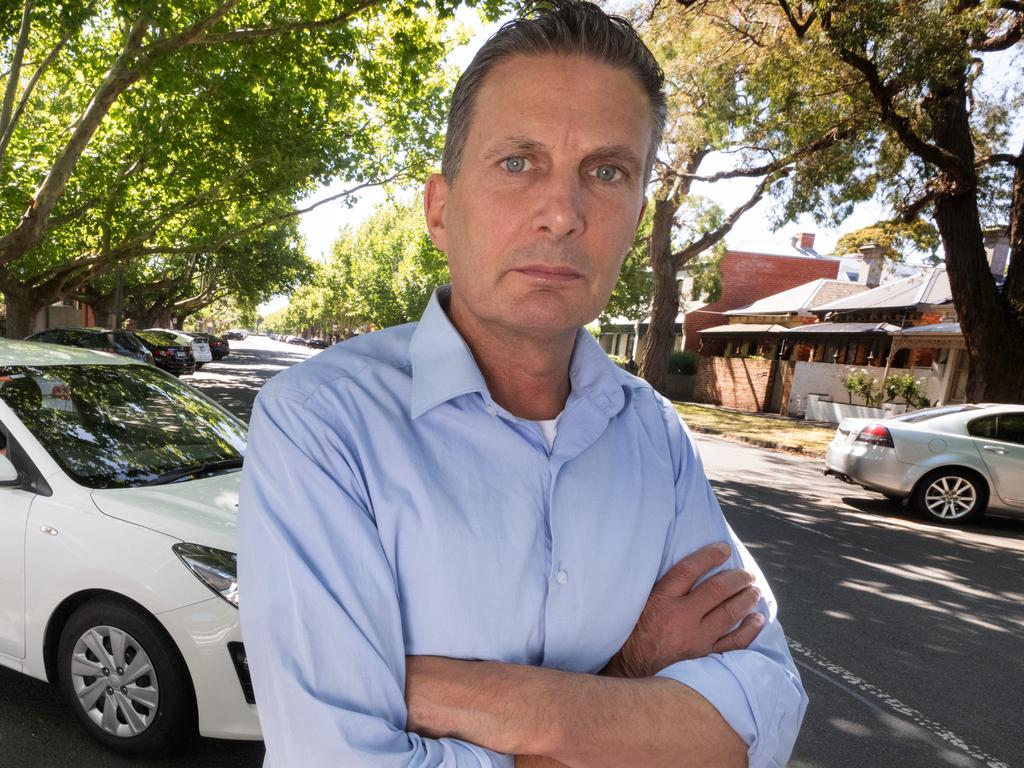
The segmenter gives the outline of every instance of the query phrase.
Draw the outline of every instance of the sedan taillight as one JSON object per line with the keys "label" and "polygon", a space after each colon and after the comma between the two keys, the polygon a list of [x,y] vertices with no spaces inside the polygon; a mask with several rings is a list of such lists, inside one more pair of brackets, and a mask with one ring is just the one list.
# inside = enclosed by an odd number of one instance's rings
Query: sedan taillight
{"label": "sedan taillight", "polygon": [[861,430],[856,439],[858,441],[888,447],[895,447],[889,430],[884,425],[874,424],[866,427]]}

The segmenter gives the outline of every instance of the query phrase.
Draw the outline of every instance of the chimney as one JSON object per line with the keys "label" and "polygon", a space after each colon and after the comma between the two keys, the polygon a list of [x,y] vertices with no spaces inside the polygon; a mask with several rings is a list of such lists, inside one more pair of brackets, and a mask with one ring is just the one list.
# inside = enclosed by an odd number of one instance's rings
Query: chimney
{"label": "chimney", "polygon": [[988,230],[984,234],[984,245],[991,272],[995,277],[1002,277],[1005,273],[1009,252],[1009,229],[1000,227]]}
{"label": "chimney", "polygon": [[866,267],[859,273],[858,281],[870,288],[878,287],[881,277],[883,258],[883,251],[882,247],[874,243],[869,243],[859,247],[861,258]]}
{"label": "chimney", "polygon": [[792,237],[791,242],[794,248],[803,251],[813,250],[815,235],[814,233],[798,233]]}

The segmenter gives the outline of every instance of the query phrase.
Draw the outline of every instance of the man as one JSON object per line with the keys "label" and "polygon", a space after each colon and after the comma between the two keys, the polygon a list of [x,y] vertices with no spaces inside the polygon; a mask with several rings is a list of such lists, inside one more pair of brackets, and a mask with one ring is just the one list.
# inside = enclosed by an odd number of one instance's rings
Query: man
{"label": "man", "polygon": [[[455,89],[441,174],[427,181],[425,204],[428,230],[449,259],[452,286],[437,291],[419,323],[361,336],[275,377],[261,392],[254,410],[240,506],[239,575],[243,629],[267,748],[268,767],[333,766],[782,766],[792,748],[806,702],[765,582],[722,518],[691,441],[669,402],[614,365],[581,326],[600,314],[643,213],[645,186],[665,118],[660,69],[629,26],[585,2],[561,0],[505,27],[483,47]],[[698,578],[724,565],[730,567],[695,587]]]}

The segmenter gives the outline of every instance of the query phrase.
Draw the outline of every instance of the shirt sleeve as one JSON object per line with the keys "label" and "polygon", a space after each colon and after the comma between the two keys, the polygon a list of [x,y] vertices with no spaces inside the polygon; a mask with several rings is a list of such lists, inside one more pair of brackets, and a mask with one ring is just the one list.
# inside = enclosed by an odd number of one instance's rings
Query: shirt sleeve
{"label": "shirt sleeve", "polygon": [[406,730],[405,651],[396,581],[381,544],[358,462],[339,429],[328,425],[305,405],[303,396],[278,387],[258,396],[251,419],[239,506],[238,565],[241,624],[270,768],[318,768],[322,766],[512,768],[515,759],[457,739],[428,739]]}
{"label": "shirt sleeve", "polygon": [[690,434],[670,403],[664,401],[676,470],[676,518],[660,574],[664,574],[675,562],[704,545],[719,541],[729,541],[733,551],[729,560],[717,570],[742,568],[756,574],[756,583],[762,594],[758,609],[766,619],[765,626],[749,648],[676,663],[657,673],[687,685],[709,701],[748,745],[749,768],[781,768],[786,765],[795,743],[808,701],[779,621],[776,601],[762,573],[752,557],[727,524],[712,490]]}

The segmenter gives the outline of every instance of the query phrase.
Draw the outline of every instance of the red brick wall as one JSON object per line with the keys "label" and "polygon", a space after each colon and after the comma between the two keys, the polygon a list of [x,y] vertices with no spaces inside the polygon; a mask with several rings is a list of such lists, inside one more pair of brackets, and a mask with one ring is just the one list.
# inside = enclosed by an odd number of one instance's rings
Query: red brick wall
{"label": "red brick wall", "polygon": [[700,330],[727,323],[729,318],[721,312],[749,305],[757,300],[821,278],[837,278],[840,261],[831,259],[818,259],[727,251],[720,263],[723,292],[719,300],[685,316],[685,349],[699,351]]}
{"label": "red brick wall", "polygon": [[772,361],[763,359],[729,358],[700,356],[694,391],[694,401],[716,404],[735,409],[754,412],[761,411],[764,406],[770,379]]}

